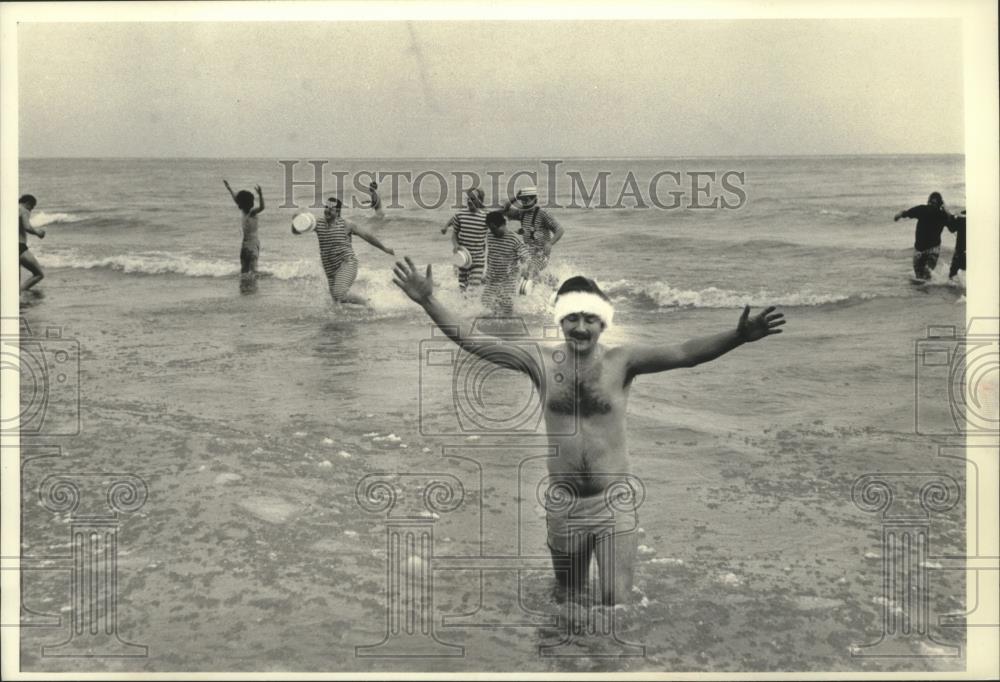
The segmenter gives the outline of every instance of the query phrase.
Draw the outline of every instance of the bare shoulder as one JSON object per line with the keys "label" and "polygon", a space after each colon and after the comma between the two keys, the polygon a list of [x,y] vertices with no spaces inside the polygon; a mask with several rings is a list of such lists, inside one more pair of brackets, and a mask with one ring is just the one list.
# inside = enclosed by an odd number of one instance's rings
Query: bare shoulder
{"label": "bare shoulder", "polygon": [[612,347],[605,348],[604,353],[604,358],[606,363],[611,363],[626,362],[631,357],[632,347],[626,344]]}
{"label": "bare shoulder", "polygon": [[606,371],[616,371],[620,370],[623,374],[627,370],[631,357],[631,348],[627,345],[608,348],[604,351],[603,360],[603,364]]}

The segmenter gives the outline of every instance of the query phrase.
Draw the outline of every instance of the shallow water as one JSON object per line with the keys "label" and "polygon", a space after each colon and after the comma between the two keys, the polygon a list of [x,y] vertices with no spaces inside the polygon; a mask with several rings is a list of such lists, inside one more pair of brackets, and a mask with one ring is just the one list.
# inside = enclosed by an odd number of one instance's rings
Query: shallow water
{"label": "shallow water", "polygon": [[[868,473],[933,472],[964,481],[962,465],[937,453],[956,438],[915,434],[916,404],[940,397],[940,377],[917,377],[916,352],[929,324],[964,326],[961,290],[943,284],[917,289],[907,283],[909,228],[893,234],[849,228],[857,243],[832,262],[825,239],[795,230],[791,219],[744,236],[744,213],[666,238],[637,221],[627,267],[610,256],[600,261],[580,245],[602,243],[600,216],[581,214],[557,272],[592,263],[620,308],[607,342],[673,343],[735,325],[742,300],[783,302],[788,331],[701,367],[637,379],[629,403],[629,449],[644,490],[635,594],[614,613],[614,633],[568,639],[567,610],[554,601],[538,490],[547,452],[525,379],[497,374],[483,390],[488,414],[509,416],[528,405],[512,434],[498,435],[461,411],[475,408],[475,395],[454,392],[454,365],[431,363],[429,353],[453,348],[432,333],[425,316],[388,283],[387,260],[367,250],[357,290],[371,299],[372,309],[339,309],[328,303],[311,243],[286,240],[264,248],[275,276],[261,279],[255,295],[241,295],[228,251],[233,244],[195,229],[175,254],[151,256],[145,250],[168,249],[181,223],[163,216],[163,233],[150,242],[151,226],[53,224],[39,256],[52,267],[39,295],[21,312],[35,338],[55,328],[70,348],[71,392],[53,392],[41,435],[22,438],[24,555],[64,561],[71,518],[41,505],[36,490],[51,473],[137,475],[149,490],[142,509],[120,515],[117,619],[121,639],[150,647],[146,658],[59,659],[41,655],[40,646],[66,640],[66,629],[43,627],[21,630],[24,670],[557,671],[955,670],[965,658],[872,659],[851,656],[850,645],[874,642],[882,630],[880,519],[852,503],[852,485]],[[389,638],[390,648],[366,650],[386,638],[397,560],[412,568],[405,528],[428,533],[433,551],[414,570],[432,576],[434,637]],[[71,613],[67,569],[25,573],[25,604],[40,615]],[[931,517],[933,556],[959,556],[965,547],[962,504]],[[784,198],[798,191],[817,213],[845,205],[825,183],[806,188],[796,174],[772,167],[770,176]],[[931,617],[964,611],[964,572],[932,571]],[[546,293],[540,291],[521,306],[533,338],[544,339]],[[378,479],[396,490],[396,506],[387,511],[357,488]],[[954,422],[944,405],[932,402],[923,429],[947,434]],[[438,247],[419,238],[428,223],[393,236],[431,256]],[[444,272],[445,301],[474,317],[476,302],[463,302]],[[606,612],[587,608],[574,617],[601,632]],[[933,626],[936,641],[960,646],[963,631]],[[88,504],[103,504],[103,487],[83,489]],[[168,192],[187,196],[198,184],[187,180]],[[429,646],[434,657],[396,657]],[[844,169],[815,161],[835,179]],[[215,195],[191,203],[206,212]],[[954,170],[947,160],[938,175],[945,180]],[[392,529],[404,542],[397,558]]]}

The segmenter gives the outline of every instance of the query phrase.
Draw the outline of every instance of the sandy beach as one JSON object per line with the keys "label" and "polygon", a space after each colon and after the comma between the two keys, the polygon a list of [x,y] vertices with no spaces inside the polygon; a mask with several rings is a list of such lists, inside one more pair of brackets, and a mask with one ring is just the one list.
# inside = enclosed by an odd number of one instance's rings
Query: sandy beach
{"label": "sandy beach", "polygon": [[[434,528],[433,627],[440,642],[464,647],[464,656],[419,659],[423,670],[590,671],[957,670],[963,657],[882,659],[851,656],[851,646],[878,641],[887,604],[882,587],[881,519],[852,502],[852,487],[861,475],[927,471],[963,481],[963,463],[938,456],[939,439],[914,434],[914,343],[926,334],[923,318],[961,326],[965,310],[948,287],[925,292],[916,308],[881,299],[789,309],[790,333],[702,367],[638,380],[630,399],[629,434],[634,471],[646,490],[634,600],[614,611],[618,643],[596,636],[558,649],[562,657],[541,656],[539,647],[558,646],[566,635],[565,611],[551,599],[552,576],[545,567],[544,522],[533,487],[543,473],[544,439],[443,433],[456,405],[447,395],[421,396],[420,345],[431,337],[420,317],[331,311],[286,288],[262,286],[257,296],[238,296],[235,278],[184,279],[161,275],[133,276],[100,268],[72,271],[72,283],[52,275],[40,300],[21,311],[33,334],[55,325],[79,343],[80,433],[69,438],[22,440],[24,554],[39,557],[66,557],[70,515],[52,513],[39,500],[38,485],[52,473],[131,473],[141,478],[149,492],[142,509],[119,515],[117,625],[121,640],[148,646],[148,657],[88,660],[40,657],[40,646],[63,642],[71,604],[66,569],[25,572],[23,603],[35,613],[63,616],[64,626],[22,629],[23,670],[182,671],[326,670],[411,671],[415,659],[356,656],[357,648],[379,643],[387,634],[387,513],[369,513],[357,502],[356,487],[365,476],[453,477],[462,483],[462,502],[453,510],[423,519]],[[678,340],[733,323],[732,309],[677,308],[654,326],[642,323],[647,313],[623,313],[618,334],[641,341]],[[932,567],[965,551],[962,504],[929,516]],[[930,570],[929,608],[934,617],[964,611],[964,572]],[[963,629],[932,626],[931,635],[942,647],[963,645]],[[499,555],[501,569],[446,568],[483,555]],[[449,617],[508,626],[445,627]],[[106,299],[94,296],[114,289],[115,315],[109,320]],[[104,489],[81,490],[99,503]],[[545,319],[535,314],[528,325],[540,330]]]}

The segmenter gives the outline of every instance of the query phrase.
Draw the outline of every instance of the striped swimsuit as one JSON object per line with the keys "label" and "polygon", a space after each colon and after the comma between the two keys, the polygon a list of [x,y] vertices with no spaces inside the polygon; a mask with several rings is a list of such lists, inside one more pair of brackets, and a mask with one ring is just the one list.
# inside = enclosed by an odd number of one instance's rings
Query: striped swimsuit
{"label": "striped swimsuit", "polygon": [[472,263],[469,268],[459,269],[459,281],[460,289],[464,290],[469,286],[480,286],[482,282],[484,269],[486,262],[486,242],[488,231],[485,221],[486,216],[485,212],[475,212],[465,209],[453,216],[447,224],[454,229],[457,243],[468,250],[472,257]]}
{"label": "striped swimsuit", "polygon": [[513,311],[513,299],[516,294],[519,281],[518,274],[521,263],[529,258],[529,252],[525,245],[517,235],[509,232],[497,238],[491,233],[487,238],[487,261],[482,300],[483,304],[497,316],[510,316]]}
{"label": "striped swimsuit", "polygon": [[315,229],[318,240],[322,263],[328,281],[330,293],[334,301],[339,301],[344,299],[356,278],[358,270],[358,262],[351,244],[351,233],[342,217],[337,217],[331,225],[323,218],[318,219]]}
{"label": "striped swimsuit", "polygon": [[547,267],[549,259],[544,250],[545,246],[550,243],[560,224],[540,207],[536,206],[529,210],[508,209],[508,216],[520,220],[522,233],[530,255],[528,275],[530,279],[538,280],[542,271]]}

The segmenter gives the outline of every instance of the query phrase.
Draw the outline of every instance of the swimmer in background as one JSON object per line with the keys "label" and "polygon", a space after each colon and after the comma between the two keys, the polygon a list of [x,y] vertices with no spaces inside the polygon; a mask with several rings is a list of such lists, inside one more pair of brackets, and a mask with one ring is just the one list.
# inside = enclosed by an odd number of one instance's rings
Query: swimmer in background
{"label": "swimmer in background", "polygon": [[378,191],[378,186],[377,182],[373,180],[369,185],[368,191],[369,193],[370,201],[363,204],[364,207],[369,207],[373,209],[375,219],[385,219],[385,214],[382,207],[382,203]]}
{"label": "swimmer in background", "polygon": [[[510,199],[503,204],[502,209],[507,218],[519,220],[521,225],[518,234],[522,235],[530,255],[527,277],[533,281],[541,281],[543,271],[547,268],[553,246],[562,239],[565,230],[549,213],[538,206],[537,188],[533,187],[525,187],[517,192],[516,198]],[[551,275],[547,278],[553,286],[559,282]]]}
{"label": "swimmer in background", "polygon": [[540,354],[527,353],[522,345],[506,343],[500,338],[464,332],[459,319],[436,298],[430,264],[423,275],[408,257],[394,267],[394,283],[421,306],[441,331],[462,349],[496,365],[527,374],[540,396],[552,456],[548,458],[547,496],[547,539],[560,597],[588,591],[590,558],[596,558],[600,582],[600,600],[605,604],[621,603],[631,594],[637,550],[638,501],[628,450],[626,432],[627,401],[633,382],[640,375],[694,367],[713,360],[741,346],[782,332],[783,314],[770,307],[752,318],[746,305],[735,327],[677,344],[602,346],[598,339],[613,322],[614,306],[593,280],[579,276],[568,279],[558,289],[553,312],[564,338],[561,342],[537,345]]}
{"label": "swimmer in background", "polygon": [[478,288],[482,283],[487,254],[487,236],[489,231],[486,225],[486,213],[484,209],[484,191],[477,187],[467,190],[466,208],[451,217],[441,232],[446,233],[448,228],[452,228],[452,238],[453,253],[457,252],[460,247],[464,247],[472,257],[472,262],[468,268],[458,268],[459,287],[463,292],[470,286]]}
{"label": "swimmer in background", "polygon": [[334,302],[365,304],[366,300],[348,293],[357,276],[359,264],[352,245],[352,234],[356,234],[373,246],[390,255],[394,255],[394,250],[386,246],[371,232],[341,217],[342,202],[333,196],[326,200],[324,208],[324,218],[318,219],[315,227],[322,264],[327,278],[330,295]]}
{"label": "swimmer in background", "polygon": [[948,230],[956,235],[956,238],[953,257],[950,264],[949,279],[954,279],[960,270],[965,272],[966,268],[966,210],[962,210],[959,215],[951,215],[947,225]]}
{"label": "swimmer in background", "polygon": [[917,219],[912,265],[915,277],[922,280],[929,280],[939,258],[942,231],[949,221],[950,215],[944,208],[944,203],[941,194],[935,191],[930,194],[926,204],[913,207],[895,214],[894,221],[904,218]]}
{"label": "swimmer in background", "polygon": [[260,206],[254,207],[254,197],[251,192],[244,190],[234,193],[227,180],[223,179],[224,184],[242,214],[241,228],[242,234],[242,240],[240,253],[241,273],[241,289],[256,279],[260,247],[258,232],[258,215],[266,208],[260,185],[255,186]]}
{"label": "swimmer in background", "polygon": [[45,237],[46,231],[41,228],[34,228],[30,222],[30,214],[37,204],[36,198],[30,194],[24,194],[19,199],[19,264],[30,272],[31,276],[20,285],[20,292],[27,291],[40,282],[45,277],[44,272],[37,260],[31,252],[27,244],[27,234],[31,234],[41,238]]}
{"label": "swimmer in background", "polygon": [[486,271],[483,281],[482,304],[489,309],[494,317],[510,317],[513,313],[513,304],[521,278],[525,276],[527,264],[530,258],[529,251],[519,236],[513,233],[508,227],[502,211],[492,211],[485,216],[485,222],[490,232],[486,240]]}

